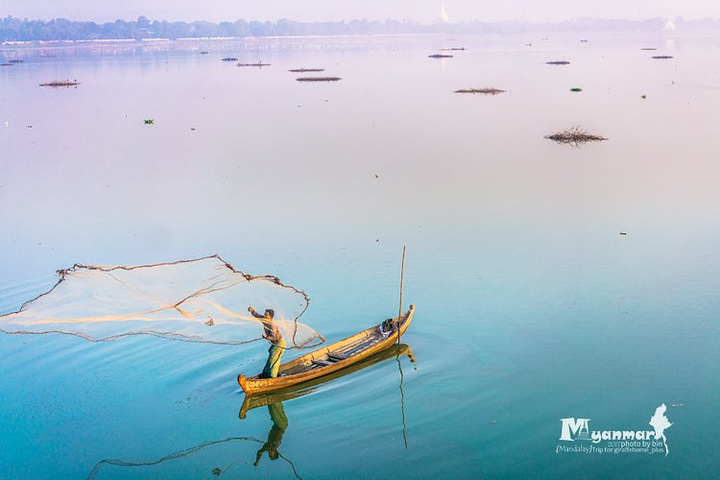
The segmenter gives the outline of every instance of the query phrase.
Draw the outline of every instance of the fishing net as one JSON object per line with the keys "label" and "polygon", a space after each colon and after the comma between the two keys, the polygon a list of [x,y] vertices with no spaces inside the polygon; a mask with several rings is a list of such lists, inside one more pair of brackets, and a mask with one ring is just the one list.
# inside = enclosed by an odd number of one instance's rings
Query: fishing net
{"label": "fishing net", "polygon": [[309,306],[309,298],[304,292],[284,284],[276,277],[270,275],[254,276],[238,271],[215,254],[204,258],[141,266],[77,266],[57,272],[61,279],[50,291],[24,304],[19,311],[0,316],[0,331],[9,334],[35,334],[58,333],[75,335],[94,342],[107,341],[134,335],[151,335],[178,341],[234,345],[245,344],[262,338],[263,328],[262,323],[248,312],[248,305],[260,311],[274,309],[274,319],[287,343],[287,348],[301,348],[315,346],[325,341],[321,335],[297,320]]}

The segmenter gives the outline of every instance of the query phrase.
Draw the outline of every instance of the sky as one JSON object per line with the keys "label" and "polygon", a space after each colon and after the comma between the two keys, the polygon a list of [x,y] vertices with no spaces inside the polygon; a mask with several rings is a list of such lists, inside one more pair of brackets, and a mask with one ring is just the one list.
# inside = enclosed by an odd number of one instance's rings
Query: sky
{"label": "sky", "polygon": [[[383,20],[388,18],[428,23],[436,22],[440,18],[441,0],[133,0],[0,0],[0,16],[48,20],[61,17],[73,20],[104,22],[118,19],[133,20],[142,14],[152,20],[184,21],[205,20],[216,22],[243,19],[247,20],[274,21],[283,18],[299,21],[331,21],[360,19]],[[452,22],[478,20],[491,22],[519,20],[532,21],[559,21],[587,17],[639,20],[656,17],[720,18],[720,0],[601,0],[445,0],[445,8]]]}

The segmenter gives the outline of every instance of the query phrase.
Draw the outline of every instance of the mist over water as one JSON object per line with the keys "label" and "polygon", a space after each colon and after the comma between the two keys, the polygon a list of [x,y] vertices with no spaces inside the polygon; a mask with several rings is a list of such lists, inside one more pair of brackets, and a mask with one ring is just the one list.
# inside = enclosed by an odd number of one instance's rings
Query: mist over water
{"label": "mist over water", "polygon": [[[452,470],[457,477],[562,477],[570,475],[696,478],[711,475],[717,442],[718,301],[720,140],[712,129],[720,120],[720,39],[661,36],[532,36],[320,38],[0,50],[0,60],[23,59],[24,63],[0,69],[0,314],[9,312],[55,285],[54,271],[75,264],[138,265],[218,254],[237,268],[254,275],[271,274],[309,294],[312,303],[301,319],[332,343],[397,313],[401,247],[407,245],[404,300],[417,306],[413,323],[403,339],[417,357],[383,361],[318,387],[306,396],[283,401],[287,423],[279,450],[286,459],[253,461],[276,421],[263,406],[238,419],[243,397],[235,380],[238,373],[259,373],[266,358],[266,345],[242,349],[135,337],[99,344],[60,335],[0,335],[0,476],[11,478],[87,477],[101,460],[118,459],[137,466],[102,464],[95,478],[151,477],[189,474],[195,478],[214,478],[214,467],[230,477],[293,477],[293,466],[302,478],[434,477]],[[644,429],[659,404],[667,404],[669,456],[556,453],[562,417],[590,418],[592,430]],[[573,148],[543,138],[576,125],[610,139]],[[297,82],[289,68],[325,68],[321,75],[342,77],[339,82]],[[457,89],[487,87],[507,90],[496,96],[455,94]],[[51,89],[39,83],[77,78],[78,88]],[[228,56],[272,65],[257,69],[219,60]],[[466,47],[443,60],[427,57],[449,47]]]}

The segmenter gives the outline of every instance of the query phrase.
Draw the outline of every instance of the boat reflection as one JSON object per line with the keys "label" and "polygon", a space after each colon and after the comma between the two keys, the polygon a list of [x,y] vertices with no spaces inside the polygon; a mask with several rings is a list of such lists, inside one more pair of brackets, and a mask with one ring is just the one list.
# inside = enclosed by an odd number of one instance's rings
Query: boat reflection
{"label": "boat reflection", "polygon": [[363,369],[388,359],[393,358],[398,358],[402,356],[408,356],[411,362],[415,362],[415,357],[410,347],[406,344],[396,344],[357,363],[335,372],[299,385],[290,387],[280,390],[265,394],[245,395],[239,415],[240,419],[244,419],[249,411],[257,407],[268,406],[307,395],[318,389],[322,384]]}
{"label": "boat reflection", "polygon": [[265,451],[271,460],[282,458],[290,464],[296,477],[301,478],[298,474],[294,464],[279,452],[283,437],[288,427],[289,422],[284,410],[283,402],[309,394],[318,389],[320,385],[391,358],[398,358],[407,355],[412,363],[416,360],[410,347],[405,344],[397,344],[377,353],[358,363],[323,377],[295,386],[265,394],[245,396],[239,415],[239,419],[245,419],[248,411],[257,407],[266,406],[272,423],[267,440],[257,452],[254,464],[257,467]]}

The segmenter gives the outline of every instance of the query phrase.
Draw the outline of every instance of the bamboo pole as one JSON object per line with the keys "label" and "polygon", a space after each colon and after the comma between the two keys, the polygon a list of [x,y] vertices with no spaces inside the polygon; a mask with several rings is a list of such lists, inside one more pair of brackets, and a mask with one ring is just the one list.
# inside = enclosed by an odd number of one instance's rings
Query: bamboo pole
{"label": "bamboo pole", "polygon": [[[403,294],[404,268],[405,256],[405,246],[403,246],[401,266],[400,288],[399,301],[399,305],[398,324],[401,320],[403,311],[402,312]],[[400,339],[400,330],[398,327],[398,338],[397,342],[399,345]]]}

